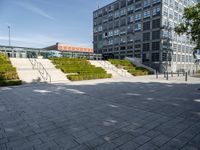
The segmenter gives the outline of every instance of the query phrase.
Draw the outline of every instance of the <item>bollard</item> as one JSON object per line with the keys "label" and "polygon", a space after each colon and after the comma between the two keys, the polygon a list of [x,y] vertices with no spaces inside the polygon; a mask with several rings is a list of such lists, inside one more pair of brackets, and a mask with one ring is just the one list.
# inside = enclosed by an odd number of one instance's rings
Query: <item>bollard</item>
{"label": "bollard", "polygon": [[179,76],[179,70],[178,72],[178,78]]}
{"label": "bollard", "polygon": [[168,71],[167,74],[166,80],[168,80]]}
{"label": "bollard", "polygon": [[194,69],[193,71],[193,76],[194,74]]}
{"label": "bollard", "polygon": [[166,72],[164,70],[164,79],[166,76]]}
{"label": "bollard", "polygon": [[173,77],[173,72],[171,70],[171,77]]}
{"label": "bollard", "polygon": [[185,76],[185,81],[189,80],[188,79],[188,75],[186,71]]}
{"label": "bollard", "polygon": [[156,77],[158,80],[158,71],[156,69]]}

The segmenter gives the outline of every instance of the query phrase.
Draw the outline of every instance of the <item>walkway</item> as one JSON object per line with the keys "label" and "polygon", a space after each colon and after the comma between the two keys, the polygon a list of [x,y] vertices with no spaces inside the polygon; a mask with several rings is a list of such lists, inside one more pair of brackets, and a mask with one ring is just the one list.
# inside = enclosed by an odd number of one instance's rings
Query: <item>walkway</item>
{"label": "walkway", "polygon": [[157,82],[152,78],[144,82],[138,80],[144,80],[144,77],[134,79],[139,81],[123,81],[102,80],[98,82],[95,81],[73,82],[69,84],[50,84],[24,85],[17,87],[6,87],[0,88],[0,149],[3,150],[42,150],[46,149],[53,150],[64,150],[68,149],[75,150],[110,150],[114,149],[119,150],[154,150],[158,149],[163,150],[200,150],[200,98],[200,84],[171,83]]}

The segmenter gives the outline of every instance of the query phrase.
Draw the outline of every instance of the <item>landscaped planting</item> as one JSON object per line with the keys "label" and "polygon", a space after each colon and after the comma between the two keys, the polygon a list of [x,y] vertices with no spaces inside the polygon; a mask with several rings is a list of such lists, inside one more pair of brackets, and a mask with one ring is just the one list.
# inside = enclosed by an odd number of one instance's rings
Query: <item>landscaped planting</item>
{"label": "landscaped planting", "polygon": [[137,67],[128,60],[121,60],[113,59],[109,59],[109,60],[111,63],[112,64],[116,66],[117,68],[121,68],[126,70],[131,74],[134,76],[138,76],[151,74],[150,73],[150,71],[145,68],[141,67]]}
{"label": "landscaped planting", "polygon": [[51,58],[52,63],[56,65],[56,68],[61,69],[64,73],[68,74],[67,77],[70,80],[74,81],[85,80],[98,79],[107,78],[111,78],[112,76],[111,74],[107,74],[107,73],[103,68],[99,67],[95,67],[95,66],[90,64],[90,62],[84,59],[72,58]]}
{"label": "landscaped planting", "polygon": [[0,86],[18,85],[22,84],[21,83],[21,80],[19,80],[16,70],[16,68],[12,66],[12,65],[8,57],[3,54],[0,53]]}

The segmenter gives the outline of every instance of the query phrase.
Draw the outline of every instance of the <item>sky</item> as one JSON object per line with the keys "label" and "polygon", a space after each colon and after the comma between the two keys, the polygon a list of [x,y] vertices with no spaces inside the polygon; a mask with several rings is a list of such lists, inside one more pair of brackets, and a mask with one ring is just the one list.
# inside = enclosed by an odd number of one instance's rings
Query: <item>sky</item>
{"label": "sky", "polygon": [[58,42],[70,45],[73,45],[85,47],[92,47],[93,35],[93,11],[97,9],[98,5],[102,7],[114,1],[115,0],[0,0],[0,45],[8,45],[8,26],[10,26],[11,36],[11,46],[35,47],[40,48],[46,47],[54,44]]}

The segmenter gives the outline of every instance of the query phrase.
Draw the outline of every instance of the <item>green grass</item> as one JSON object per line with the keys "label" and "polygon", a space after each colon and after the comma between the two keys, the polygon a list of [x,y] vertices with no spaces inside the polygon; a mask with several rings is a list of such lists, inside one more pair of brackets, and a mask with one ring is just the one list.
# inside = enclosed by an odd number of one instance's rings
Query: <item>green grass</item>
{"label": "green grass", "polygon": [[0,86],[4,86],[19,85],[21,84],[21,79],[20,81],[16,71],[16,68],[12,66],[12,65],[8,57],[1,53],[0,54]]}
{"label": "green grass", "polygon": [[121,68],[126,70],[131,74],[134,76],[139,76],[146,75],[150,74],[150,71],[145,68],[141,67],[137,67],[128,60],[121,60],[113,59],[109,59],[109,60],[111,63],[112,64],[116,66],[117,68]]}
{"label": "green grass", "polygon": [[64,73],[68,74],[67,77],[69,80],[74,81],[87,80],[98,79],[107,78],[111,78],[112,76],[111,74],[107,74],[107,73],[103,68],[99,67],[95,67],[95,66],[90,64],[90,62],[84,59],[72,58],[51,58],[52,63],[57,67],[55,68],[61,69]]}

